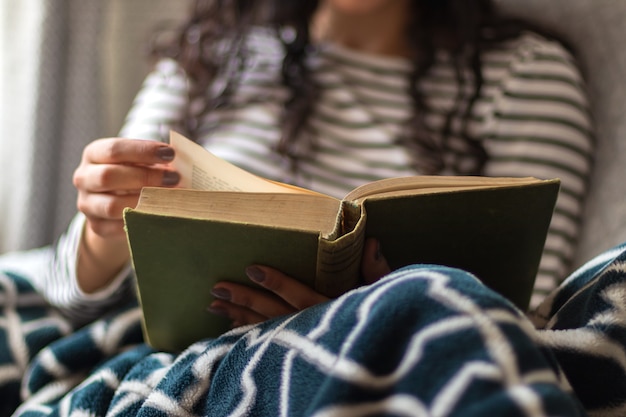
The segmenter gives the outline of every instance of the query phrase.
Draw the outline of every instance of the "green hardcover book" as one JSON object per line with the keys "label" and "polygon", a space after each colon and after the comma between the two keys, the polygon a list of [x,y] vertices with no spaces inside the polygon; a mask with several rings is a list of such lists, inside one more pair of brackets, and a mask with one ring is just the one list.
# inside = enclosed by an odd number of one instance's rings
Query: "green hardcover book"
{"label": "green hardcover book", "polygon": [[[461,268],[475,274],[479,279],[524,310],[528,305],[559,187],[559,179],[422,176],[388,179],[367,184],[354,190],[342,200],[265,180],[231,166],[226,169],[216,168],[215,156],[174,134],[172,140],[180,163],[193,156],[193,167],[176,167],[181,172],[191,172],[192,178],[199,170],[204,190],[185,188],[144,188],[136,208],[126,208],[124,218],[143,316],[144,333],[148,343],[158,349],[177,351],[200,339],[218,336],[229,328],[228,320],[209,314],[206,309],[212,300],[211,290],[218,281],[227,280],[253,285],[243,272],[250,264],[262,264],[274,267],[330,297],[336,297],[360,284],[360,259],[365,237],[377,237],[392,270],[415,263],[438,264]],[[197,158],[214,160],[200,170]],[[229,170],[235,171],[237,179],[231,181]],[[187,187],[198,186],[191,177]],[[206,185],[220,183],[216,190]],[[204,168],[217,170],[209,173]]]}

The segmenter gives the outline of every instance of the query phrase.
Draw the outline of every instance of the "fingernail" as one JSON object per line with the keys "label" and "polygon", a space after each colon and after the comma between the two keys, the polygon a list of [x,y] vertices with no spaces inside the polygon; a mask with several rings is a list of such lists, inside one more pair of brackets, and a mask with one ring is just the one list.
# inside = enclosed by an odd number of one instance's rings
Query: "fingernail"
{"label": "fingernail", "polygon": [[215,297],[223,300],[230,301],[231,297],[231,295],[230,291],[224,288],[214,288],[211,290],[211,294]]}
{"label": "fingernail", "polygon": [[209,313],[223,317],[227,317],[229,316],[227,310],[223,308],[215,307],[211,307],[211,306],[206,309]]}
{"label": "fingernail", "polygon": [[176,185],[180,180],[180,176],[177,172],[173,171],[164,171],[162,181],[162,185]]}
{"label": "fingernail", "polygon": [[253,281],[259,283],[263,282],[266,278],[265,273],[263,270],[255,266],[250,266],[245,269],[245,272],[248,277]]}
{"label": "fingernail", "polygon": [[162,160],[163,161],[171,161],[174,159],[175,153],[173,148],[165,146],[161,147],[159,147],[155,152],[158,158]]}

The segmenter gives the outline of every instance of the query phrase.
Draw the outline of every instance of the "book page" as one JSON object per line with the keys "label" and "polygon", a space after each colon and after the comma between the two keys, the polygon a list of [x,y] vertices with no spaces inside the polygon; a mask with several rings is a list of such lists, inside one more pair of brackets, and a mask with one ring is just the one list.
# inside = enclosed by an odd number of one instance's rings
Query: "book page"
{"label": "book page", "polygon": [[480,188],[493,188],[519,186],[538,183],[543,181],[536,178],[530,177],[494,177],[472,176],[430,176],[423,175],[419,176],[414,176],[393,178],[389,178],[368,183],[358,187],[346,195],[345,199],[349,201],[357,201],[367,197],[414,194],[422,194],[447,191]]}
{"label": "book page", "polygon": [[170,134],[170,144],[174,148],[176,155],[172,165],[181,175],[180,187],[201,190],[287,193],[312,193],[314,192],[293,186],[264,179],[248,172],[216,156],[198,144],[188,139],[173,130]]}
{"label": "book page", "polygon": [[341,202],[336,199],[309,194],[267,193],[217,191],[206,192],[202,190],[184,189],[175,189],[160,187],[144,187],[136,210],[142,212],[182,218],[203,219],[244,224],[250,224],[301,230],[314,230],[325,236],[334,232],[337,225],[337,217]]}

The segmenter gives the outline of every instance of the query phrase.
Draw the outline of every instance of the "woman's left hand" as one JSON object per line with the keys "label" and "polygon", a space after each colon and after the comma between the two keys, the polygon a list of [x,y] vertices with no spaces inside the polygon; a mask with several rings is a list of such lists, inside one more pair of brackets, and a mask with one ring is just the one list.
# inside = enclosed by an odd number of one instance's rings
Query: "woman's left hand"
{"label": "woman's left hand", "polygon": [[[330,299],[298,281],[273,268],[259,265],[252,265],[245,270],[249,279],[264,288],[257,288],[225,281],[216,284],[212,291],[215,300],[209,306],[208,312],[230,318],[233,327],[261,322],[271,318],[296,312]],[[361,266],[361,271],[364,284],[370,284],[375,282],[390,271],[388,264],[381,252],[377,239],[370,238],[365,243]]]}
{"label": "woman's left hand", "polygon": [[254,265],[246,268],[246,274],[251,280],[265,289],[260,289],[225,281],[218,283],[211,292],[216,299],[209,305],[209,312],[229,318],[233,327],[261,322],[271,318],[296,312],[330,299],[316,292],[307,286],[275,269],[267,266]]}

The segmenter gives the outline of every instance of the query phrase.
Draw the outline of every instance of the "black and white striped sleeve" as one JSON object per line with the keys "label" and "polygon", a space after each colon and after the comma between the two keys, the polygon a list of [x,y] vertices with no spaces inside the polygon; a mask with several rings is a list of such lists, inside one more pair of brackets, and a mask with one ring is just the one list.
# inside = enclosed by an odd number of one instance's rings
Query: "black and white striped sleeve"
{"label": "black and white striped sleeve", "polygon": [[134,295],[134,284],[131,278],[131,269],[129,265],[124,268],[106,288],[94,293],[86,293],[81,290],[78,284],[76,274],[76,268],[79,244],[85,222],[84,216],[79,212],[74,218],[65,233],[52,245],[32,250],[9,253],[0,257],[0,270],[18,273],[28,279],[32,284],[48,301],[51,305],[57,308],[76,325],[82,325],[102,315],[112,307],[131,300]]}

